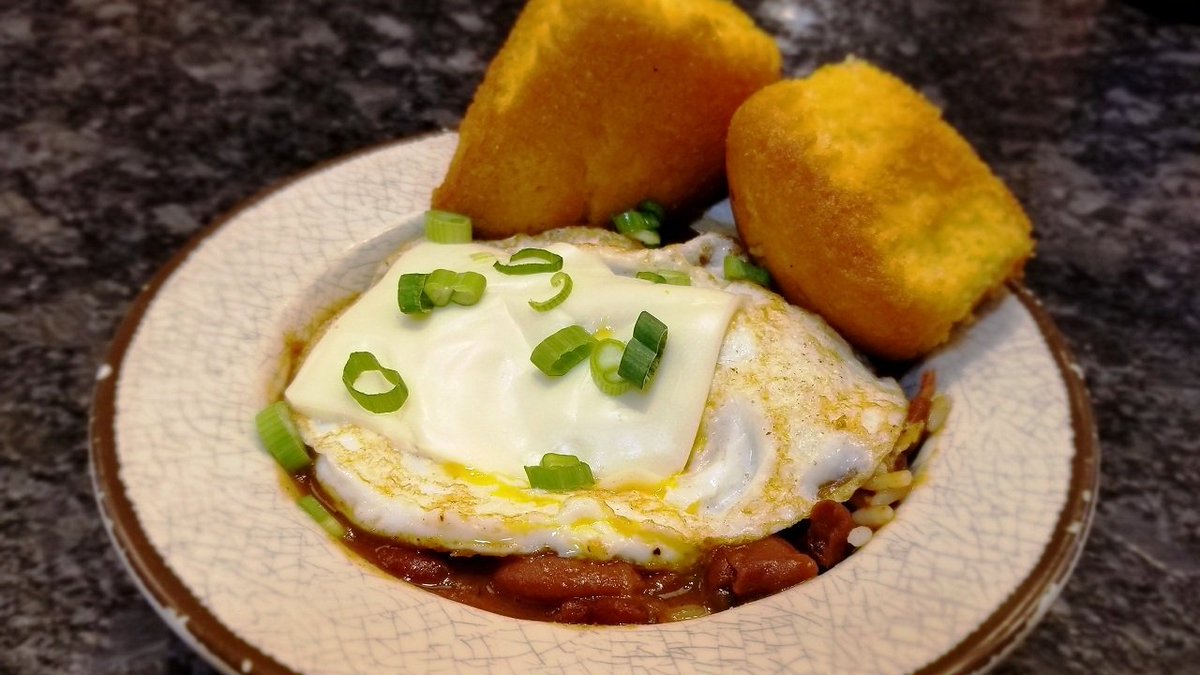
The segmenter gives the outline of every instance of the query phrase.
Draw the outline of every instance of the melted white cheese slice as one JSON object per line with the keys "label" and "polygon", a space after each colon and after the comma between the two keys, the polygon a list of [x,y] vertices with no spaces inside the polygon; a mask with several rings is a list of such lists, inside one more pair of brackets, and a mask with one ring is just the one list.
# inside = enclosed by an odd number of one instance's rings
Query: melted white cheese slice
{"label": "melted white cheese slice", "polygon": [[[284,397],[296,410],[316,420],[356,424],[386,437],[398,449],[526,483],[523,466],[537,464],[546,452],[573,454],[589,464],[601,487],[618,488],[658,484],[684,469],[693,446],[728,323],[738,303],[735,295],[719,290],[658,284],[614,274],[598,257],[566,243],[547,247],[564,258],[563,270],[573,277],[573,290],[566,301],[549,312],[535,312],[527,302],[555,296],[549,274],[505,275],[492,269],[497,256],[507,263],[507,254],[480,244],[443,245],[421,242],[401,255],[381,280],[333,322],[308,355]],[[586,360],[561,377],[547,377],[530,362],[530,353],[541,340],[567,325],[578,324],[593,332],[606,327],[621,341],[629,341],[638,314],[645,309],[669,326],[668,342],[657,374],[644,392],[633,389],[618,397],[604,395],[593,383]],[[397,307],[397,282],[402,273],[426,273],[438,268],[479,272],[488,279],[482,300],[469,308],[450,304],[422,317],[403,316]],[[403,377],[411,394],[402,408],[392,414],[373,414],[358,406],[343,386],[341,376],[348,355],[356,351],[368,351]],[[358,389],[368,391],[369,377],[362,377]]]}

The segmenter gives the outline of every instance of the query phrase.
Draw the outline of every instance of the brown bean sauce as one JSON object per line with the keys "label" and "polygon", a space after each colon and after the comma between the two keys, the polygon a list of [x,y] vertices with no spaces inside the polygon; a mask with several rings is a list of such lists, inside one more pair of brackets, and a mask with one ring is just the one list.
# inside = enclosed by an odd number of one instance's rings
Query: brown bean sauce
{"label": "brown bean sauce", "polygon": [[[348,529],[342,543],[358,556],[384,572],[443,597],[510,617],[567,623],[604,624],[640,624],[659,623],[716,612],[779,591],[815,577],[824,568],[818,564],[809,545],[811,531],[828,531],[842,537],[838,549],[849,550],[842,527],[812,527],[808,520],[770,537],[743,545],[717,547],[690,569],[671,571],[643,569],[622,561],[596,561],[562,558],[552,554],[509,556],[458,555],[413,547],[360,529],[336,511],[331,500],[308,472],[294,476],[295,488],[302,494],[311,494],[324,504]],[[821,511],[850,515],[840,503],[820,501]]]}
{"label": "brown bean sauce", "polygon": [[[702,616],[778,592],[823,574],[855,550],[846,539],[854,524],[850,513],[871,494],[860,491],[845,504],[823,499],[815,504],[810,518],[766,538],[741,545],[716,547],[690,569],[675,571],[647,570],[622,561],[596,561],[562,558],[552,554],[508,556],[459,555],[409,546],[358,528],[337,511],[309,470],[292,477],[296,491],[317,497],[348,530],[342,543],[350,550],[384,572],[443,597],[495,613],[516,618],[582,624],[649,624]],[[920,391],[911,404],[907,423],[925,423],[936,382],[931,374],[923,379]],[[905,467],[921,443],[897,457],[896,468]]]}

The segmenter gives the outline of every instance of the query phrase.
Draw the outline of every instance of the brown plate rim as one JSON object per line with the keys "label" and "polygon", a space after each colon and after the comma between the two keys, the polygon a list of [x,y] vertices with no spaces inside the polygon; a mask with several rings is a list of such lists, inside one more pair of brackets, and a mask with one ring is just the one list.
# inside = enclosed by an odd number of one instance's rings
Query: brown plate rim
{"label": "brown plate rim", "polygon": [[[94,493],[113,545],[144,594],[159,613],[170,612],[186,618],[186,622],[166,621],[170,627],[220,669],[242,673],[247,663],[258,673],[294,673],[222,624],[172,571],[149,540],[122,485],[115,433],[115,398],[125,356],[144,315],[166,281],[204,241],[218,232],[226,223],[263,200],[312,175],[372,153],[435,136],[436,132],[373,145],[321,163],[272,185],[240,203],[194,235],[153,277],[136,297],[114,335],[104,362],[111,370],[96,385],[91,409],[89,435],[90,463]],[[917,671],[923,675],[987,670],[1013,649],[1041,618],[1048,597],[1055,595],[1079,558],[1094,516],[1099,475],[1099,445],[1087,390],[1066,340],[1030,290],[1015,284],[1009,288],[1034,318],[1057,364],[1068,393],[1075,444],[1068,496],[1050,541],[1034,569],[1008,598],[974,631],[944,655]]]}

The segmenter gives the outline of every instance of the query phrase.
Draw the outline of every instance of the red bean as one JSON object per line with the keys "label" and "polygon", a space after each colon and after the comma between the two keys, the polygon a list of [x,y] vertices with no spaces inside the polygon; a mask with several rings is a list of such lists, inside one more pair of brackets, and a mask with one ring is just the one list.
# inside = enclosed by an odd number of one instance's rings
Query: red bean
{"label": "red bean", "polygon": [[642,594],[646,584],[632,564],[618,561],[602,562],[563,558],[553,555],[514,558],[499,568],[493,578],[493,586],[498,592],[531,602],[550,604],[564,602],[571,599],[595,596],[626,596]]}
{"label": "red bean", "polygon": [[823,569],[828,569],[844,559],[847,553],[847,538],[850,531],[856,526],[848,509],[841,504],[830,500],[822,500],[815,504],[810,516],[807,534],[807,544],[809,553]]}
{"label": "red bean", "polygon": [[384,570],[413,583],[429,585],[440,585],[446,582],[450,574],[450,566],[434,554],[401,546],[382,545],[375,549],[376,563]]}
{"label": "red bean", "polygon": [[772,536],[744,545],[718,548],[712,554],[705,576],[705,586],[710,595],[728,591],[739,601],[745,601],[774,593],[815,577],[818,572],[817,564],[808,556],[798,551],[779,536]]}
{"label": "red bean", "polygon": [[552,613],[551,618],[562,623],[612,625],[627,624],[646,624],[656,622],[658,613],[655,601],[645,596],[617,596],[607,597],[578,598],[566,601]]}

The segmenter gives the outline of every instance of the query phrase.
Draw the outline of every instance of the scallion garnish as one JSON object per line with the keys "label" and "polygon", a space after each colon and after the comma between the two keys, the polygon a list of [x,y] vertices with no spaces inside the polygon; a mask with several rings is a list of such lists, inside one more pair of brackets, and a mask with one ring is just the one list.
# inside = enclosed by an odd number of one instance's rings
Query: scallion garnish
{"label": "scallion garnish", "polygon": [[459,305],[468,306],[476,304],[480,299],[486,287],[486,277],[477,272],[469,271],[458,274],[450,300]]}
{"label": "scallion garnish", "polygon": [[398,284],[398,305],[404,314],[427,314],[437,307],[442,307],[451,302],[466,306],[476,304],[480,299],[486,287],[486,277],[477,272],[469,272],[459,273],[444,269],[437,269],[428,274],[412,273],[401,275]]}
{"label": "scallion garnish", "polygon": [[661,238],[657,230],[658,221],[636,210],[632,210],[618,214],[611,219],[619,233],[639,241],[649,247],[655,247],[661,244]]}
{"label": "scallion garnish", "polygon": [[770,285],[770,277],[766,269],[753,264],[743,258],[731,255],[724,258],[723,269],[725,279],[730,281],[745,280],[766,287]]}
{"label": "scallion garnish", "polygon": [[595,482],[589,465],[572,455],[552,453],[545,453],[538,466],[524,466],[531,488],[550,490],[570,490],[593,486]]}
{"label": "scallion garnish", "polygon": [[556,272],[563,268],[563,258],[548,250],[537,248],[525,248],[514,253],[507,264],[497,261],[492,266],[499,272],[510,275],[523,275]]}
{"label": "scallion garnish", "polygon": [[663,278],[665,283],[669,285],[686,286],[691,286],[691,276],[685,272],[670,270],[658,270],[657,274]]}
{"label": "scallion garnish", "polygon": [[635,274],[636,278],[643,279],[654,283],[683,286],[691,286],[691,278],[687,273],[673,270],[662,269],[653,271],[640,271]]}
{"label": "scallion garnish", "polygon": [[472,240],[472,222],[470,218],[464,215],[440,210],[430,210],[425,215],[426,238],[433,242],[442,244],[467,243]]}
{"label": "scallion garnish", "polygon": [[642,311],[635,323],[633,331],[633,339],[644,344],[660,355],[665,348],[668,332],[666,325],[647,311]]}
{"label": "scallion garnish", "polygon": [[637,210],[649,216],[653,216],[660,224],[665,220],[666,212],[664,206],[657,202],[652,200],[645,200],[637,205]]}
{"label": "scallion garnish", "polygon": [[434,305],[424,290],[425,284],[428,274],[409,273],[401,275],[398,284],[398,305],[403,314],[425,314],[431,312]]}
{"label": "scallion garnish", "polygon": [[659,203],[647,200],[639,204],[637,208],[614,215],[611,220],[619,233],[635,239],[649,247],[657,247],[662,243],[659,231],[665,215],[665,210]]}
{"label": "scallion garnish", "polygon": [[618,371],[626,345],[617,339],[607,338],[598,341],[591,353],[589,361],[591,375],[596,386],[604,393],[608,395],[619,395],[625,392],[632,386],[631,382],[621,377]]}
{"label": "scallion garnish", "polygon": [[256,415],[255,421],[258,434],[263,444],[278,463],[289,473],[295,473],[309,466],[311,461],[301,437],[295,425],[289,406],[283,400],[270,404]]}
{"label": "scallion garnish", "polygon": [[660,356],[654,350],[642,343],[632,339],[625,347],[618,369],[618,374],[640,389],[644,389],[646,385],[652,378],[660,361]]}
{"label": "scallion garnish", "polygon": [[556,377],[563,375],[576,365],[588,357],[596,342],[595,338],[580,325],[572,325],[558,331],[541,341],[533,350],[530,359],[534,365],[546,375]]}
{"label": "scallion garnish", "polygon": [[[370,412],[378,414],[394,412],[402,406],[408,397],[408,389],[397,371],[383,367],[372,353],[361,351],[351,353],[343,369],[342,380],[347,390],[359,405]],[[393,385],[390,390],[377,393],[367,393],[356,389],[355,385],[360,376],[369,372],[377,372],[388,382]]]}
{"label": "scallion garnish", "polygon": [[460,275],[453,271],[439,268],[431,272],[425,280],[423,288],[424,294],[435,307],[443,307],[449,303]]}
{"label": "scallion garnish", "polygon": [[530,300],[529,305],[536,311],[543,312],[551,310],[564,302],[571,293],[573,286],[573,282],[570,276],[566,273],[561,271],[555,273],[550,280],[551,285],[556,288],[561,287],[558,293],[554,296],[544,301],[538,301]]}
{"label": "scallion garnish", "polygon": [[298,505],[331,536],[337,539],[343,538],[346,534],[346,529],[318,500],[311,495],[306,495],[297,501]]}
{"label": "scallion garnish", "polygon": [[633,338],[626,346],[618,368],[619,375],[640,389],[644,390],[656,371],[664,352],[668,334],[667,326],[648,312],[642,311],[634,325]]}

